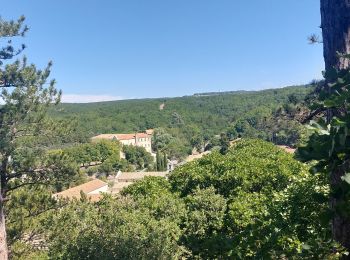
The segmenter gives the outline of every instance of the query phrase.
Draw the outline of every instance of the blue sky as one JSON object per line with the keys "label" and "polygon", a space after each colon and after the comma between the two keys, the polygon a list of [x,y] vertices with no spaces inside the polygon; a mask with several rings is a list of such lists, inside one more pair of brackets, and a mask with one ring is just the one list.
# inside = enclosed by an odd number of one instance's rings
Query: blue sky
{"label": "blue sky", "polygon": [[1,0],[2,11],[1,16],[5,19],[15,18],[22,14],[26,16],[30,29],[24,41],[28,47],[25,53],[30,61],[42,67],[51,59],[54,63],[52,75],[57,81],[57,87],[63,90],[64,100],[78,102],[116,99],[191,95],[189,94],[212,91],[253,90],[305,83],[320,77],[324,66],[321,45],[308,45],[307,36],[313,33],[320,33],[319,0],[184,0],[58,0],[54,1],[42,0],[23,1],[15,0]]}

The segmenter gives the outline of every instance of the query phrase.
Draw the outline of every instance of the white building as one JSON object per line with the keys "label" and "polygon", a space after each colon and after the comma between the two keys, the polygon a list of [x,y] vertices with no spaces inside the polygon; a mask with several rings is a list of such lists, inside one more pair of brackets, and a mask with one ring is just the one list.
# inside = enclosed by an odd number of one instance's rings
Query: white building
{"label": "white building", "polygon": [[92,141],[95,141],[100,139],[117,140],[124,145],[133,145],[141,147],[143,147],[150,153],[152,153],[152,146],[151,148],[152,142],[152,137],[153,131],[154,130],[150,129],[145,131],[145,133],[124,134],[103,134],[93,137],[92,136]]}

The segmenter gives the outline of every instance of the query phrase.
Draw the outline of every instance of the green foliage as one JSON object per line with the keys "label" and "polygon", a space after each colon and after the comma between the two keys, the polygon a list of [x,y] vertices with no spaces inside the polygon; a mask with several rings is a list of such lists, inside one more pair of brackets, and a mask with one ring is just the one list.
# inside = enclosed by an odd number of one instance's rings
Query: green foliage
{"label": "green foliage", "polygon": [[318,161],[317,170],[322,170],[329,173],[330,172],[337,168],[345,166],[344,164],[348,159],[350,153],[349,136],[348,131],[350,124],[350,119],[348,114],[349,106],[348,102],[349,98],[350,70],[343,70],[338,72],[334,69],[326,73],[329,82],[327,88],[319,94],[319,100],[313,104],[313,108],[321,110],[330,109],[334,115],[331,122],[327,123],[327,119],[325,117],[321,117],[318,121],[310,121],[309,129],[312,133],[309,142],[298,150],[299,158],[305,161],[316,160]]}
{"label": "green foliage", "polygon": [[[141,170],[146,168],[150,170],[153,169],[153,156],[144,149],[146,148],[135,146],[124,146],[121,148],[121,144],[117,141],[103,140],[98,140],[100,141],[83,144],[77,144],[59,151],[61,151],[68,156],[79,165],[88,167],[86,171],[90,175],[98,173],[106,175],[117,172],[119,170],[124,171]],[[126,159],[121,159],[120,156],[121,149],[122,149],[125,155]],[[98,167],[92,166],[99,163],[101,164]]]}
{"label": "green foliage", "polygon": [[116,160],[118,160],[120,155],[121,146],[119,142],[115,141],[103,140],[99,140],[101,141],[89,143],[77,145],[67,148],[63,149],[64,153],[68,154],[72,158],[79,164],[89,164],[92,162],[103,162],[112,157]]}
{"label": "green foliage", "polygon": [[158,128],[154,130],[152,141],[152,147],[154,151],[163,153],[168,154],[170,158],[175,159],[182,159],[186,156],[191,152],[191,145],[195,145],[193,142],[193,138],[191,130],[194,128],[191,126],[183,126],[181,129],[177,128],[171,128],[167,129],[163,128]]}
{"label": "green foliage", "polygon": [[[139,206],[146,209],[151,213],[154,218],[158,220],[163,219],[173,223],[177,225],[181,230],[181,226],[183,226],[184,221],[187,214],[186,206],[183,200],[179,197],[177,193],[172,193],[171,188],[169,183],[166,179],[159,177],[147,177],[135,183],[123,189],[124,190],[120,193],[124,196],[128,196],[137,201]],[[178,243],[180,246],[181,244],[179,241]]]}
{"label": "green foliage", "polygon": [[165,172],[167,169],[168,161],[167,156],[164,152],[163,157],[163,168]]}
{"label": "green foliage", "polygon": [[259,192],[263,190],[280,189],[285,188],[293,176],[305,171],[305,167],[293,159],[292,156],[277,148],[273,144],[257,140],[245,140],[238,143],[224,156],[216,152],[199,160],[184,165],[176,169],[169,178],[170,181],[173,185],[174,189],[179,190],[184,196],[190,193],[198,187],[203,188],[209,188],[211,185],[226,197],[233,195],[239,190],[243,189],[253,192]]}
{"label": "green foliage", "polygon": [[[2,19],[0,19],[0,38],[7,38],[9,39],[20,36],[23,37],[28,30],[28,26],[24,25],[25,18],[26,17],[22,16],[16,21],[12,20],[10,21],[6,21]],[[12,43],[12,41],[7,41],[7,45],[3,46],[2,47],[0,51],[0,66],[3,65],[5,60],[10,60],[12,59],[19,54],[25,49],[25,45],[23,44],[18,48],[16,49]],[[6,85],[5,82],[0,83]]]}
{"label": "green foliage", "polygon": [[177,112],[173,112],[171,116],[171,118],[170,127],[174,128],[175,127],[180,127],[185,124],[184,123],[184,122],[182,118]]}
{"label": "green foliage", "polygon": [[[330,238],[330,231],[328,225],[320,220],[319,216],[326,213],[328,188],[321,176],[313,176],[308,173],[308,168],[293,159],[291,155],[269,143],[256,140],[244,140],[239,142],[225,155],[215,152],[199,160],[184,165],[176,169],[169,178],[173,191],[178,193],[187,201],[198,193],[198,189],[203,190],[210,189],[204,194],[211,194],[206,211],[214,210],[216,214],[225,214],[208,222],[204,221],[206,213],[194,213],[196,218],[201,219],[209,225],[217,223],[214,228],[208,228],[209,232],[201,238],[194,230],[190,232],[191,239],[185,239],[185,245],[196,255],[206,258],[232,258],[236,259],[255,258],[264,259],[289,257],[318,258],[326,258],[332,254],[333,244],[328,242]],[[205,203],[206,199],[202,197],[198,200]],[[218,202],[210,204],[210,200]],[[191,209],[187,215],[192,215]],[[198,228],[193,228],[197,230],[206,230]],[[216,248],[217,243],[221,246]]]}
{"label": "green foliage", "polygon": [[[0,68],[0,82],[7,82],[8,85],[2,86],[2,90],[0,96],[4,103],[0,108],[1,112],[0,121],[1,126],[0,131],[0,157],[2,161],[0,172],[2,179],[6,181],[1,184],[3,193],[2,196],[5,197],[7,192],[24,185],[47,182],[52,178],[58,178],[61,174],[63,179],[75,174],[73,170],[69,170],[59,159],[63,159],[61,155],[48,156],[46,147],[41,144],[41,136],[45,135],[51,136],[56,127],[51,125],[46,112],[52,104],[59,101],[60,97],[60,93],[54,88],[55,82],[53,81],[47,83],[51,68],[51,63],[43,70],[39,70],[32,64],[28,66],[26,57],[13,63],[6,64],[5,68]],[[61,171],[61,166],[65,167],[66,170]],[[20,177],[25,175],[25,179]]]}
{"label": "green foliage", "polygon": [[188,212],[185,219],[182,240],[183,243],[191,250],[192,254],[204,259],[222,258],[222,249],[227,241],[228,238],[221,233],[225,226],[225,215],[227,208],[227,200],[219,194],[216,194],[216,190],[212,187],[202,190],[198,189],[192,194],[186,197],[185,200]]}
{"label": "green foliage", "polygon": [[297,161],[289,154],[272,144],[257,140],[243,140],[238,142],[224,155],[214,152],[198,160],[183,165],[170,174],[169,180],[158,177],[148,177],[125,188],[117,199],[106,195],[98,204],[87,201],[73,201],[58,211],[51,211],[42,219],[35,223],[41,223],[50,258],[59,259],[174,259],[182,258],[205,259],[336,259],[337,245],[332,242],[328,223],[323,216],[327,216],[329,187],[322,175],[313,175],[308,172],[308,167]]}
{"label": "green foliage", "polygon": [[[2,102],[0,109],[0,209],[0,242],[1,246],[0,258],[7,259],[8,250],[7,241],[11,248],[12,258],[31,257],[43,257],[30,243],[35,235],[35,231],[40,228],[37,215],[41,215],[53,204],[51,194],[47,193],[47,189],[54,191],[80,180],[78,167],[68,156],[60,151],[49,151],[56,141],[57,136],[62,136],[65,130],[61,120],[53,120],[47,115],[48,110],[59,103],[62,93],[55,88],[55,80],[50,79],[52,62],[48,62],[45,68],[39,69],[33,64],[29,64],[26,57],[13,59],[26,48],[23,44],[16,48],[17,37],[23,37],[29,28],[24,23],[25,17],[21,17],[16,21],[5,21],[0,18],[0,39],[2,40],[0,50],[0,98]],[[9,235],[6,238],[5,226]]]}
{"label": "green foliage", "polygon": [[[264,139],[280,145],[296,146],[299,142],[304,129],[302,125],[295,119],[300,111],[299,102],[298,104],[290,103],[286,103],[274,108],[270,112],[265,110],[258,113],[255,111],[250,112],[245,116],[239,119],[226,130],[228,136],[231,140],[239,137]],[[292,100],[300,102],[300,100],[293,97]],[[292,94],[290,95],[294,96],[296,95]]]}
{"label": "green foliage", "polygon": [[147,176],[149,177],[146,177],[142,180],[135,183],[123,189],[121,193],[122,195],[126,196],[128,195],[134,197],[132,198],[147,197],[160,197],[165,194],[169,194],[170,192],[170,186],[169,182],[165,179],[161,177],[153,177]]}
{"label": "green foliage", "polygon": [[167,169],[167,157],[165,153],[164,154],[159,152],[157,152],[156,157],[156,170],[159,171],[166,171]]}
{"label": "green foliage", "polygon": [[124,145],[123,147],[123,151],[125,155],[125,160],[126,158],[127,162],[135,166],[136,169],[140,169],[141,170],[147,168],[153,168],[154,160],[151,154],[149,152],[148,153],[144,147],[135,146],[131,145]]}
{"label": "green foliage", "polygon": [[326,113],[319,115],[317,121],[311,121],[308,127],[311,133],[308,141],[302,146],[298,148],[298,158],[306,162],[314,162],[313,172],[322,173],[329,178],[331,189],[330,197],[331,205],[327,220],[332,221],[334,236],[341,243],[348,248],[348,236],[339,235],[349,233],[348,226],[343,223],[349,223],[350,215],[350,186],[348,173],[350,169],[349,161],[350,159],[350,136],[349,132],[350,126],[349,107],[350,96],[349,92],[350,88],[350,69],[340,70],[332,69],[324,73],[327,84],[320,92],[317,100],[312,104],[312,108],[316,111],[325,111]]}
{"label": "green foliage", "polygon": [[107,160],[101,164],[98,168],[98,171],[103,174],[106,174],[107,176],[118,169],[117,167],[114,167],[113,163],[111,161]]}
{"label": "green foliage", "polygon": [[44,230],[41,224],[45,218],[48,211],[55,210],[58,206],[56,202],[52,197],[47,187],[41,186],[17,189],[12,195],[11,199],[6,206],[8,241],[11,248],[11,258],[16,259],[29,259],[33,253],[40,253],[38,249],[34,247],[31,242],[36,238],[41,246],[44,246],[43,242],[39,239]]}
{"label": "green foliage", "polygon": [[158,129],[154,129],[154,131],[152,139],[152,149],[156,151],[163,151],[167,146],[174,138],[163,128],[156,128]]}
{"label": "green foliage", "polygon": [[224,133],[223,132],[220,136],[220,153],[224,155],[225,154],[227,153],[230,146],[230,143],[228,138],[226,134]]}
{"label": "green foliage", "polygon": [[53,214],[47,223],[49,231],[49,254],[51,258],[58,259],[176,259],[183,255],[184,251],[177,243],[180,233],[179,227],[175,224],[163,218],[155,219],[147,208],[141,207],[137,203],[125,200],[121,201],[106,197],[99,204],[91,204],[87,202],[77,202],[73,203],[64,209],[58,214]]}
{"label": "green foliage", "polygon": [[[280,89],[255,92],[233,92],[217,94],[200,94],[178,98],[127,100],[111,102],[102,102],[90,104],[62,104],[58,109],[51,112],[54,118],[68,120],[75,123],[75,132],[66,137],[66,142],[83,141],[92,136],[103,133],[116,133],[133,132],[137,129],[143,129],[155,128],[153,144],[153,150],[165,152],[172,159],[180,159],[191,153],[193,147],[200,151],[208,140],[220,133],[236,127],[240,128],[237,124],[247,124],[238,134],[245,137],[261,138],[271,140],[274,132],[282,138],[276,140],[277,143],[292,145],[296,143],[300,125],[296,123],[287,116],[280,116],[278,125],[273,119],[273,112],[289,104],[295,110],[299,104],[293,104],[302,100],[312,90],[314,86],[295,86]],[[160,110],[159,105],[165,103],[164,109]],[[271,118],[266,124],[264,118]]]}

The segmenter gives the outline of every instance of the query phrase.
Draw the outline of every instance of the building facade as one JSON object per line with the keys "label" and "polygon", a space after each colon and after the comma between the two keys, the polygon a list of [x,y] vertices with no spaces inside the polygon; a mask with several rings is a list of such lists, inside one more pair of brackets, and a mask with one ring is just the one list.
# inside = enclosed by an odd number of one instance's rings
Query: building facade
{"label": "building facade", "polygon": [[101,140],[99,139],[118,140],[121,144],[126,145],[132,145],[136,146],[143,147],[145,148],[147,152],[152,153],[152,137],[153,131],[154,130],[150,129],[145,131],[145,133],[124,134],[103,134],[93,137],[92,136],[92,141]]}

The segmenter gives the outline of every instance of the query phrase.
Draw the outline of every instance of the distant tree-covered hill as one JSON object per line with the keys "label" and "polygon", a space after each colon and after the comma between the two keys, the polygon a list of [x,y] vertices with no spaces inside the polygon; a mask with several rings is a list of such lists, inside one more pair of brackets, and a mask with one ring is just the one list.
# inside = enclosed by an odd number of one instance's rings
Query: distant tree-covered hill
{"label": "distant tree-covered hill", "polygon": [[193,138],[198,136],[203,145],[214,136],[226,131],[233,135],[238,134],[253,137],[259,137],[270,140],[269,133],[262,134],[269,123],[276,126],[276,122],[271,122],[271,118],[275,117],[280,109],[296,109],[290,106],[296,106],[313,89],[312,85],[304,85],[258,91],[244,91],[217,93],[206,93],[190,96],[171,98],[139,99],[81,104],[62,104],[51,113],[55,118],[66,119],[76,124],[76,133],[70,140],[82,142],[86,141],[92,136],[103,133],[119,133],[140,131],[151,128],[163,128],[173,136],[178,138],[189,151],[194,145]]}

